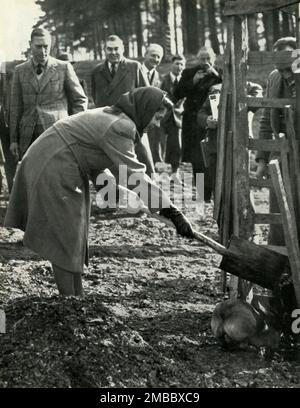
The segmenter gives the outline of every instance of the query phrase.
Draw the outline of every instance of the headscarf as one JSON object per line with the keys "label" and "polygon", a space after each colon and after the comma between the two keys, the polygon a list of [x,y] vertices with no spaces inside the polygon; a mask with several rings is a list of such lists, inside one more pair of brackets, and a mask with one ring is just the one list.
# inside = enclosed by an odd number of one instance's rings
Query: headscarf
{"label": "headscarf", "polygon": [[118,109],[125,113],[135,124],[138,132],[141,134],[144,130],[149,124],[154,115],[158,110],[163,100],[166,95],[166,93],[158,88],[148,86],[150,87],[141,87],[128,92],[122,95],[114,106]]}

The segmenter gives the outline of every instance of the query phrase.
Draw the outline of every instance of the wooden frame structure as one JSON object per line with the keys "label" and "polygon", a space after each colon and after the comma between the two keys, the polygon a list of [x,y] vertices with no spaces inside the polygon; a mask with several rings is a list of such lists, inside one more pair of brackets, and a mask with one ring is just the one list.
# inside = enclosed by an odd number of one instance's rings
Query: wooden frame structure
{"label": "wooden frame structure", "polygon": [[[220,125],[218,131],[218,152],[215,195],[214,218],[219,222],[221,243],[227,247],[231,234],[250,240],[253,233],[254,223],[286,223],[286,214],[255,214],[250,200],[250,186],[269,187],[274,183],[277,187],[276,194],[286,194],[280,208],[293,216],[289,219],[289,227],[284,227],[285,235],[293,232],[293,236],[300,236],[300,175],[299,158],[300,120],[300,70],[295,74],[296,84],[296,98],[290,99],[249,98],[246,94],[246,79],[247,65],[259,60],[260,52],[248,52],[248,41],[247,16],[254,13],[267,11],[292,5],[298,3],[297,38],[300,50],[300,31],[299,27],[300,7],[299,1],[267,0],[228,0],[225,4],[225,15],[227,19],[227,46],[225,52],[224,77],[220,102]],[[248,119],[248,107],[286,108],[289,115],[291,105],[295,107],[297,122],[295,132],[291,122],[286,140],[262,140],[249,138]],[[273,173],[272,180],[251,180],[249,176],[249,150],[280,151],[286,158],[288,151],[292,152],[289,167],[287,160],[283,166],[284,175],[282,184],[279,176],[273,165]],[[300,306],[300,257],[299,242],[292,239],[286,239],[288,253],[290,260],[294,286],[298,305]],[[273,63],[296,59],[295,55],[290,52],[268,53],[263,54]],[[243,287],[246,283],[235,277],[231,277],[230,284],[231,296],[237,296],[239,291],[245,294]],[[297,226],[296,230],[290,228],[292,222]],[[289,196],[288,202],[284,199]]]}

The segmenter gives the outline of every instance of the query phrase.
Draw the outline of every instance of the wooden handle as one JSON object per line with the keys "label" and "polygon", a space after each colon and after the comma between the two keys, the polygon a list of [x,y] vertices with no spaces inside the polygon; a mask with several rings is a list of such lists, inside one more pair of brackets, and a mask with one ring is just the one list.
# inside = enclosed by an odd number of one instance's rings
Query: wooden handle
{"label": "wooden handle", "polygon": [[195,239],[203,243],[213,249],[217,252],[222,255],[224,255],[228,253],[227,248],[217,242],[211,238],[210,238],[205,235],[194,230],[193,229]]}
{"label": "wooden handle", "polygon": [[[198,232],[193,229],[195,239],[203,243],[213,249],[220,254],[223,255],[227,254],[227,249],[222,245],[217,242],[211,238],[210,238],[203,234]],[[174,227],[174,225],[171,221],[164,217],[153,213],[151,214],[148,212],[149,215],[164,223],[169,226]]]}

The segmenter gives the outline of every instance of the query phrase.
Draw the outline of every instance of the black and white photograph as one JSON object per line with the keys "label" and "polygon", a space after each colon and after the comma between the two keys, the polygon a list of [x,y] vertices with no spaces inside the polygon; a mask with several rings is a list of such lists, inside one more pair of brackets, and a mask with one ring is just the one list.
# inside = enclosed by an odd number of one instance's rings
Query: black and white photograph
{"label": "black and white photograph", "polygon": [[96,389],[94,407],[106,404],[187,403],[199,405],[206,389],[300,388],[300,1],[275,0],[0,0],[0,394],[7,389]]}

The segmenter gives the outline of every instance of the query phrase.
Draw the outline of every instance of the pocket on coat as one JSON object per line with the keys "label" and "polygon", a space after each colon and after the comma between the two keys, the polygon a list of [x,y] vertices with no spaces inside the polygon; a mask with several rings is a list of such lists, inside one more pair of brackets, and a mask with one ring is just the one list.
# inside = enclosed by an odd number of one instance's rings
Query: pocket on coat
{"label": "pocket on coat", "polygon": [[50,85],[52,93],[53,92],[59,92],[61,88],[61,84],[59,80],[57,79],[53,79],[49,81],[49,85]]}
{"label": "pocket on coat", "polygon": [[70,193],[71,194],[83,194],[84,186],[84,181],[78,170],[78,173],[71,173],[65,172],[62,174],[61,181],[62,186],[69,196]]}

